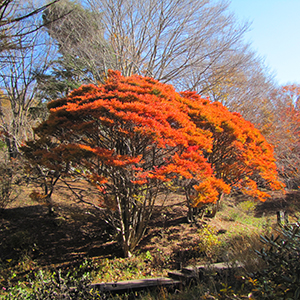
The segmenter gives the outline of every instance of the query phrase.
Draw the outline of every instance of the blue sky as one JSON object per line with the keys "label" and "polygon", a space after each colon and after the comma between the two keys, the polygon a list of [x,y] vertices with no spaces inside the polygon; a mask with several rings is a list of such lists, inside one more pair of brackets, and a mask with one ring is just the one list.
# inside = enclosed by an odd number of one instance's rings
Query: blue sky
{"label": "blue sky", "polygon": [[247,41],[252,42],[252,48],[260,55],[265,58],[265,62],[276,75],[275,79],[282,85],[290,83],[300,83],[300,0],[232,0],[229,8],[236,16],[240,21],[251,21],[252,23],[250,30],[245,36]]}

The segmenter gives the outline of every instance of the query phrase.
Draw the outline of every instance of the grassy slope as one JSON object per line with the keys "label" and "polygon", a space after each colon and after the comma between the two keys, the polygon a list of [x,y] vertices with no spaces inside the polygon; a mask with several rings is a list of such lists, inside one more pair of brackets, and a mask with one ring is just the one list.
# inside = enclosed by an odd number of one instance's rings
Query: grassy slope
{"label": "grassy slope", "polygon": [[[275,194],[272,200],[264,203],[256,203],[242,196],[228,197],[223,203],[221,209],[215,218],[201,220],[201,227],[192,226],[185,221],[186,210],[182,203],[183,199],[176,194],[163,210],[158,210],[144,239],[131,259],[122,259],[119,245],[111,239],[111,233],[109,229],[101,219],[98,211],[91,207],[83,204],[75,204],[76,200],[62,186],[54,198],[56,209],[55,217],[46,216],[47,208],[42,205],[31,200],[29,196],[32,187],[22,187],[23,191],[15,202],[1,215],[0,234],[1,262],[0,283],[3,287],[13,285],[19,280],[26,280],[40,269],[49,270],[60,268],[64,270],[68,270],[75,267],[87,258],[93,261],[93,267],[92,271],[96,281],[113,281],[154,276],[165,275],[167,269],[176,269],[183,265],[188,265],[214,261],[233,261],[237,259],[247,261],[248,267],[253,268],[254,261],[252,249],[259,247],[259,234],[273,231],[276,226],[276,211],[283,208],[289,210],[294,219],[298,217],[299,205],[296,191],[286,196]],[[85,191],[87,197],[91,200],[93,195],[92,191]]]}

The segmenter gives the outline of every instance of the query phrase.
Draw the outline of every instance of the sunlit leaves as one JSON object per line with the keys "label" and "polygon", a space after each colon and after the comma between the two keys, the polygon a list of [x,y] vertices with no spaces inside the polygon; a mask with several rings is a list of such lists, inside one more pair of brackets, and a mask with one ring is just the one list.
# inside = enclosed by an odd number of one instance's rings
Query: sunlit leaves
{"label": "sunlit leaves", "polygon": [[[189,108],[187,112],[198,127],[208,131],[212,134],[212,150],[204,153],[214,172],[215,177],[223,180],[226,184],[240,189],[243,193],[248,194],[263,201],[269,194],[263,193],[257,188],[257,183],[261,186],[272,189],[279,189],[283,188],[282,183],[278,181],[273,149],[271,145],[267,143],[265,139],[257,129],[249,122],[242,118],[240,114],[230,112],[220,103],[202,99],[195,93],[187,92],[182,94],[185,98],[185,102]],[[210,200],[207,196],[210,184],[204,182],[196,188],[204,190],[204,194],[199,193],[198,201],[209,201],[216,198],[215,194]]]}
{"label": "sunlit leaves", "polygon": [[192,92],[177,93],[173,87],[159,82],[153,79],[140,76],[123,77],[119,72],[110,71],[106,83],[98,86],[93,85],[83,86],[72,92],[65,98],[49,102],[50,116],[35,131],[36,139],[27,143],[24,153],[32,163],[65,175],[79,175],[86,178],[91,184],[97,187],[99,194],[99,206],[105,211],[106,221],[110,223],[121,238],[125,257],[135,247],[140,240],[149,221],[156,198],[162,194],[166,195],[181,188],[193,189],[192,206],[199,206],[217,202],[222,193],[229,193],[232,186],[259,199],[263,199],[268,195],[259,190],[257,184],[275,189],[282,187],[278,181],[273,155],[273,150],[260,133],[251,123],[244,120],[241,115],[229,112],[223,105],[203,98]]}
{"label": "sunlit leaves", "polygon": [[[68,97],[49,103],[50,117],[34,131],[41,137],[45,135],[53,138],[57,141],[51,152],[62,156],[56,161],[74,163],[84,165],[90,177],[101,176],[101,181],[93,180],[107,192],[125,194],[130,198],[128,193],[119,191],[130,187],[132,193],[138,194],[139,187],[150,188],[159,191],[164,190],[166,182],[180,183],[180,179],[192,179],[199,183],[194,186],[198,193],[197,203],[215,202],[220,193],[230,191],[230,186],[239,187],[243,191],[260,199],[265,197],[253,183],[257,182],[265,187],[276,189],[282,187],[278,181],[272,148],[254,126],[242,118],[239,114],[229,112],[221,103],[213,102],[206,98],[202,98],[194,92],[177,93],[172,86],[161,83],[151,78],[139,76],[124,77],[118,72],[110,71],[106,83],[98,86],[90,85],[81,87],[70,93]],[[51,161],[48,151],[45,155]],[[65,148],[66,154],[61,152]]]}

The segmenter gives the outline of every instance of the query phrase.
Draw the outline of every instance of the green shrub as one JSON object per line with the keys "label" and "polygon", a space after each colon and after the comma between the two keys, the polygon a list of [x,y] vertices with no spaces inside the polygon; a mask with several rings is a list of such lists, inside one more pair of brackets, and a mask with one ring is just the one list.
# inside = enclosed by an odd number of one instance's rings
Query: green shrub
{"label": "green shrub", "polygon": [[252,278],[255,278],[255,288],[265,299],[299,299],[300,295],[300,265],[299,261],[300,253],[300,236],[299,232],[300,224],[298,223],[293,226],[286,226],[281,228],[277,237],[275,238],[273,234],[272,237],[262,236],[261,239],[265,246],[261,251],[257,251],[258,256],[265,262],[265,267],[260,271],[252,275]]}
{"label": "green shrub", "polygon": [[240,210],[248,215],[249,215],[253,213],[257,205],[257,203],[255,201],[251,200],[246,200],[248,201],[244,201],[238,204],[238,207]]}
{"label": "green shrub", "polygon": [[63,275],[61,269],[56,272],[39,271],[35,276],[34,280],[29,280],[27,284],[20,282],[15,286],[10,288],[2,288],[0,295],[1,299],[32,299],[37,300],[41,299],[45,300],[64,299],[105,299],[105,295],[101,295],[98,291],[92,289],[90,285],[92,279],[89,270],[89,262],[84,262],[79,268],[72,272],[69,272]]}
{"label": "green shrub", "polygon": [[207,225],[199,230],[200,240],[199,247],[199,251],[205,254],[207,258],[211,261],[212,261],[217,258],[220,250],[221,242],[217,235],[217,230],[211,226]]}

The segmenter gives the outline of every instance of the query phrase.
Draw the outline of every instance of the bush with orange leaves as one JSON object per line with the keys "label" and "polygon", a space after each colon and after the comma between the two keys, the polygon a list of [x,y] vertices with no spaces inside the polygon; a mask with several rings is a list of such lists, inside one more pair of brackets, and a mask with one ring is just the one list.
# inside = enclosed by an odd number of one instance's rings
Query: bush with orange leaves
{"label": "bush with orange leaves", "polygon": [[219,103],[211,103],[208,99],[204,99],[195,93],[177,93],[171,85],[163,84],[151,78],[136,76],[124,77],[118,72],[111,70],[105,84],[97,86],[93,85],[85,85],[70,93],[67,97],[50,102],[48,106],[50,113],[48,119],[35,129],[35,140],[27,143],[23,150],[32,165],[39,164],[48,169],[70,175],[76,168],[76,174],[86,177],[88,181],[98,187],[100,204],[103,209],[107,221],[115,228],[124,251],[124,255],[128,256],[142,238],[151,216],[156,198],[161,195],[193,182],[192,188],[198,192],[192,203],[195,206],[208,202],[216,202],[220,194],[229,192],[232,185],[239,187],[243,191],[254,195],[261,199],[266,196],[252,182],[258,182],[275,189],[283,187],[278,181],[272,148],[255,128],[239,115],[231,113]]}

